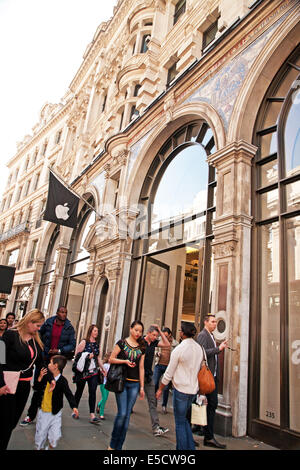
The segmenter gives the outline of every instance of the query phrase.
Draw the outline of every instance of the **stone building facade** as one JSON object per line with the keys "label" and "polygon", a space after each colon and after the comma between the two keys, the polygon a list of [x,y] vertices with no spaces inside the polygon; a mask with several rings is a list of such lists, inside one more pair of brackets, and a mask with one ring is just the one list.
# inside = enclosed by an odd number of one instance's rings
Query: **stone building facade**
{"label": "stone building facade", "polygon": [[[203,326],[203,315],[209,311],[217,314],[216,340],[228,338],[231,348],[222,355],[216,431],[224,435],[242,436],[247,433],[282,448],[299,448],[300,438],[300,274],[299,270],[300,232],[300,184],[299,77],[300,71],[299,26],[300,4],[295,0],[243,0],[236,2],[228,0],[119,0],[109,21],[101,23],[61,104],[44,104],[39,122],[18,146],[17,153],[8,163],[10,174],[1,205],[0,226],[0,264],[16,266],[14,286],[1,315],[14,310],[19,317],[36,305],[48,315],[54,314],[59,305],[66,304],[79,341],[90,323],[98,324],[102,351],[108,350],[128,329],[132,320],[140,318],[147,328],[153,322],[170,327],[175,334],[182,319],[194,322],[199,329]],[[49,165],[90,204],[80,201],[77,229],[55,225],[42,219],[47,196]]]}

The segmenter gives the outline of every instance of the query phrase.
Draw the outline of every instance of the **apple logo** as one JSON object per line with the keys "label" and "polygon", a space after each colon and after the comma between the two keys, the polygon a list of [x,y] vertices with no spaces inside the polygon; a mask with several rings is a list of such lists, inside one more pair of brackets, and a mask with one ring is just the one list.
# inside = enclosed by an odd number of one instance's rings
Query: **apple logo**
{"label": "apple logo", "polygon": [[69,207],[67,207],[68,202],[63,205],[57,205],[55,209],[55,213],[57,218],[60,219],[67,220],[69,217],[68,210],[69,212]]}

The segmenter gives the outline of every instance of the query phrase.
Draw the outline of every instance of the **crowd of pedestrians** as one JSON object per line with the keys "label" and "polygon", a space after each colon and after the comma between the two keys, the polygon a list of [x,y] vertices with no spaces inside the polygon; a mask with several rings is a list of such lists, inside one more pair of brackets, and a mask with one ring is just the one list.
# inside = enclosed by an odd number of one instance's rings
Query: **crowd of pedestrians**
{"label": "crowd of pedestrians", "polygon": [[[180,342],[175,340],[170,329],[166,327],[161,330],[159,325],[151,325],[144,335],[144,325],[138,319],[132,323],[127,336],[118,341],[111,352],[104,354],[99,348],[99,328],[93,324],[89,326],[85,336],[76,346],[75,331],[67,316],[67,309],[61,306],[54,316],[45,321],[43,313],[37,309],[30,310],[17,324],[14,316],[0,320],[0,341],[4,341],[6,352],[5,364],[0,364],[0,450],[6,450],[15,425],[28,426],[36,419],[35,448],[39,450],[55,448],[61,436],[61,420],[63,405],[63,396],[67,398],[73,419],[79,419],[79,405],[86,382],[88,386],[88,400],[91,424],[98,425],[105,417],[105,408],[110,389],[114,391],[117,409],[107,450],[122,450],[125,441],[136,399],[146,400],[148,404],[150,424],[154,436],[164,436],[170,429],[160,426],[157,404],[162,395],[162,412],[167,414],[168,394],[172,391],[177,450],[194,450],[196,445],[189,417],[192,404],[196,399],[199,390],[198,375],[203,359],[203,347],[206,353],[209,367],[214,376],[216,388],[207,398],[207,424],[204,428],[204,445],[220,448],[226,448],[214,438],[214,418],[217,405],[218,354],[228,346],[226,341],[217,346],[212,333],[216,325],[215,315],[209,314],[205,317],[203,329],[195,340],[196,328],[192,323],[182,322],[179,332]],[[73,359],[73,373],[74,393],[63,372],[68,359]],[[19,422],[28,400],[31,382],[33,386],[33,394],[26,418]],[[17,375],[16,391],[9,381]],[[96,400],[99,384],[102,400]],[[120,387],[117,392],[111,385]],[[117,383],[115,373],[119,374]]]}

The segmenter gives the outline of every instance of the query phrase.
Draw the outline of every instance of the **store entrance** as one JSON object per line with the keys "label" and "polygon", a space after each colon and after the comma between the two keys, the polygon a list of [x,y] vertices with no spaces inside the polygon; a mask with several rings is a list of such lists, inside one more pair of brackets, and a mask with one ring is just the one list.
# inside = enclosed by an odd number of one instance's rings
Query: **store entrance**
{"label": "store entrance", "polygon": [[199,322],[201,299],[201,287],[203,275],[204,243],[201,241],[178,248],[146,257],[143,299],[141,313],[141,320],[146,327],[153,323],[162,326],[167,326],[173,330],[177,327],[178,319],[195,323]]}

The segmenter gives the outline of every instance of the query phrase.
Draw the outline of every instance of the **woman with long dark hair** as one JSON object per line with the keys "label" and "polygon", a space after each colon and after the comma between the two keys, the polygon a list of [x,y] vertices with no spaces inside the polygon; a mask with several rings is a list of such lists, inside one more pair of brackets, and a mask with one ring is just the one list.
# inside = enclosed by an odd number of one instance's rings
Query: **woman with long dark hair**
{"label": "woman with long dark hair", "polygon": [[130,333],[128,337],[117,342],[111,354],[109,362],[112,364],[124,364],[126,372],[126,380],[124,390],[120,393],[115,393],[118,411],[114,423],[110,444],[107,450],[121,450],[126,437],[130,419],[131,412],[136,401],[138,394],[140,394],[140,399],[144,399],[144,357],[146,346],[143,338],[144,325],[139,321],[134,321],[130,327]]}
{"label": "woman with long dark hair", "polygon": [[[33,376],[33,370],[34,364],[39,370],[43,364],[43,346],[38,332],[45,320],[43,313],[39,309],[34,309],[29,312],[19,321],[17,326],[6,330],[2,337],[2,341],[5,343],[6,363],[0,366],[0,449],[5,450],[10,440],[11,434],[22,414],[30,392],[30,382]],[[4,371],[13,371],[20,372],[16,392],[12,393],[4,378]]]}
{"label": "woman with long dark hair", "polygon": [[6,319],[2,318],[1,320],[0,318],[0,338],[2,337],[5,332],[8,328],[8,323]]}
{"label": "woman with long dark hair", "polygon": [[[78,407],[86,382],[88,383],[89,399],[90,422],[93,424],[99,424],[100,419],[95,416],[96,398],[96,394],[98,382],[99,367],[105,377],[106,372],[102,361],[100,357],[99,344],[97,340],[98,338],[98,328],[95,324],[89,325],[89,327],[85,338],[79,344],[75,352],[75,356],[79,353],[81,353],[81,361],[84,368],[85,360],[89,360],[89,374],[84,378],[79,379],[76,383],[75,399]],[[72,415],[73,419],[78,419],[78,416]]]}

